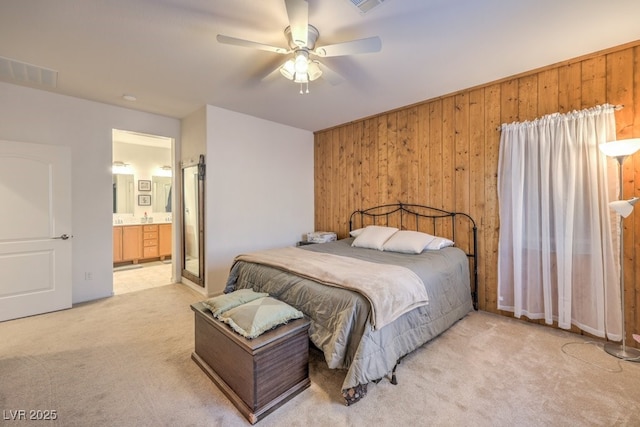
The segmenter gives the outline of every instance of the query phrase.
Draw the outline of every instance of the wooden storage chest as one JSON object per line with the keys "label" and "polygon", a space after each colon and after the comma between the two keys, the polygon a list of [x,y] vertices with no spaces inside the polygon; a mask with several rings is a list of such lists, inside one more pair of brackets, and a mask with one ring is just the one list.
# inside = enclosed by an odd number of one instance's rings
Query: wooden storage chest
{"label": "wooden storage chest", "polygon": [[215,319],[202,303],[195,303],[191,307],[195,314],[195,350],[192,354],[192,358],[250,422],[254,424],[305,389],[310,385],[308,363],[309,337],[308,336],[309,322],[307,318],[298,319],[282,325],[251,340],[246,339],[232,330],[229,326]]}

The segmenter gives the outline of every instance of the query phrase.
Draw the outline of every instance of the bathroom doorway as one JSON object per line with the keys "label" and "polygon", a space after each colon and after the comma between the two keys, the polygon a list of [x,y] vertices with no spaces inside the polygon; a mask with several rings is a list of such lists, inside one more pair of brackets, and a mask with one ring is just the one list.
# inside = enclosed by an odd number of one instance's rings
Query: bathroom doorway
{"label": "bathroom doorway", "polygon": [[174,202],[175,196],[173,191],[174,175],[174,150],[172,138],[114,129],[112,141],[113,201],[113,294],[120,294],[175,283],[175,253]]}

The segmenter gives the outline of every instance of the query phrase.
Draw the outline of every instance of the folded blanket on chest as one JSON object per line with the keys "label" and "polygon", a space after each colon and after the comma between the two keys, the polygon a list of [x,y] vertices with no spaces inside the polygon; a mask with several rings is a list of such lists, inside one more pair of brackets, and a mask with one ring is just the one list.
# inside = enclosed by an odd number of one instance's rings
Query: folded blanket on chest
{"label": "folded blanket on chest", "polygon": [[307,251],[293,247],[287,247],[238,255],[234,260],[261,264],[291,272],[327,285],[349,289],[360,293],[368,299],[371,305],[371,322],[374,329],[380,329],[408,311],[428,303],[428,297],[423,281],[409,268],[393,265],[375,263],[337,255]]}

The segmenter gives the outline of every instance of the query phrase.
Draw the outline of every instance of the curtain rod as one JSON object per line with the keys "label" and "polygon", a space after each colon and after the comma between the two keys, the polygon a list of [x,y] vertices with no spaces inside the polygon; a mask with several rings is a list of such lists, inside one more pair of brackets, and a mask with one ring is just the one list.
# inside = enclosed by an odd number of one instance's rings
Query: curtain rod
{"label": "curtain rod", "polygon": [[[621,110],[625,107],[624,106],[623,104],[618,104],[614,106],[614,110],[617,111]],[[502,126],[501,125],[496,128],[497,131],[501,131]]]}

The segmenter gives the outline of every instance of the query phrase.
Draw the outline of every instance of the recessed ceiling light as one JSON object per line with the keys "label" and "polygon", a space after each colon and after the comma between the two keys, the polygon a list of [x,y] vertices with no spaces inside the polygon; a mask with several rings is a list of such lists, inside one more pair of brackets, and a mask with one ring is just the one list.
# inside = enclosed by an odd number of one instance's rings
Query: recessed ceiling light
{"label": "recessed ceiling light", "polygon": [[134,95],[124,94],[122,98],[128,101],[136,101],[137,99]]}

